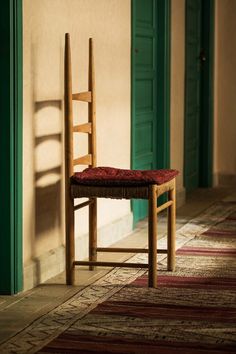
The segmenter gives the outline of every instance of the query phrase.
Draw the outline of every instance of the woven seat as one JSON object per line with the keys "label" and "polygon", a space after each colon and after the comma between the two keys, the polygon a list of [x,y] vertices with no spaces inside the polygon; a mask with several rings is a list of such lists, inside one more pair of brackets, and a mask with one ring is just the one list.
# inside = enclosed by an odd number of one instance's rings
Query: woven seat
{"label": "woven seat", "polygon": [[117,199],[148,199],[149,190],[148,186],[154,184],[161,185],[172,180],[178,173],[178,171],[169,169],[153,170],[131,170],[106,167],[97,167],[95,168],[88,168],[81,172],[76,172],[71,178],[71,193],[74,198],[86,197],[91,198],[95,197]]}
{"label": "woven seat", "polygon": [[[92,270],[97,266],[110,266],[148,268],[148,285],[155,288],[157,284],[157,253],[167,253],[167,269],[173,271],[175,268],[175,181],[178,171],[169,169],[155,170],[137,170],[121,169],[110,167],[96,167],[96,151],[95,86],[93,56],[93,40],[89,39],[89,83],[88,91],[72,94],[71,58],[70,49],[70,36],[66,33],[65,52],[65,146],[65,205],[66,215],[65,219],[66,227],[66,281],[68,285],[74,283],[75,266],[86,265]],[[148,248],[126,248],[98,247],[97,242],[97,198],[126,199],[148,199]],[[89,261],[75,261],[74,218],[75,211],[87,206],[89,207]],[[148,253],[148,263],[111,262],[97,261],[97,252],[111,252]],[[167,249],[157,250],[157,214],[164,209],[168,209],[168,226]],[[73,126],[73,100],[88,102],[88,123]],[[73,133],[88,133],[88,154],[78,158],[74,158],[73,143]],[[161,205],[157,206],[157,198],[167,192],[168,201]],[[78,165],[85,165],[90,166],[81,172],[74,172],[74,167]],[[74,200],[78,198],[88,198],[87,201],[76,204]]]}
{"label": "woven seat", "polygon": [[178,171],[170,169],[150,170],[138,170],[122,169],[110,167],[96,167],[94,168],[88,168],[81,172],[77,172],[70,178],[73,184],[110,186],[146,186],[151,184],[155,184],[160,185],[169,181],[178,175]]}
{"label": "woven seat", "polygon": [[[137,186],[139,187],[131,186],[99,186],[89,185],[71,184],[71,194],[73,198],[98,198],[121,199],[149,199],[149,186]],[[169,190],[168,188],[164,191],[166,192]],[[167,184],[163,184],[163,186]]]}

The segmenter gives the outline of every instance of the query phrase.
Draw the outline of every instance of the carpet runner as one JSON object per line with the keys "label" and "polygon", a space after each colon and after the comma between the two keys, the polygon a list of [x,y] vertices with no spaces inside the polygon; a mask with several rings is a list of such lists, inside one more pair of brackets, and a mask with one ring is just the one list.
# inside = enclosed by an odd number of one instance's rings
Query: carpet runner
{"label": "carpet runner", "polygon": [[[115,269],[103,278],[79,292],[71,299],[33,324],[25,331],[6,343],[2,348],[7,353],[56,353],[60,354],[73,353],[88,353],[187,354],[211,354],[236,353],[236,203],[221,203],[212,207],[204,213],[181,228],[177,233],[177,265],[175,273],[167,272],[165,255],[159,257],[158,268],[158,286],[155,290],[147,287],[147,275],[145,270]],[[133,261],[142,260],[147,256],[143,254],[133,257]],[[165,239],[161,239],[159,243],[164,245]]]}

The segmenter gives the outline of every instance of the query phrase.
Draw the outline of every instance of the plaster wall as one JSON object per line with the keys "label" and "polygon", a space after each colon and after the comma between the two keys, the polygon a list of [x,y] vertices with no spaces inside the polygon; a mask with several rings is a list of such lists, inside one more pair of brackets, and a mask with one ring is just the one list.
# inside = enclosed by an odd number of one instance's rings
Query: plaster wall
{"label": "plaster wall", "polygon": [[[24,139],[23,151],[24,169],[24,199],[23,203],[24,217],[24,264],[57,247],[64,243],[63,148],[63,110],[64,36],[68,31],[71,35],[73,75],[73,92],[87,91],[88,51],[88,38],[93,37],[95,44],[96,88],[97,92],[97,150],[98,165],[105,165],[130,168],[130,17],[130,0],[59,0],[23,0],[23,45],[24,65],[23,69],[24,91],[24,105],[23,109],[24,121],[23,133]],[[130,201],[99,200],[99,213],[98,222],[100,227],[112,222],[130,213]],[[84,208],[76,217],[76,235],[87,233],[87,213]],[[87,112],[85,103],[78,103],[74,110],[74,117],[75,123],[84,122]],[[80,142],[76,141],[76,151],[80,155],[84,155],[87,145],[86,138],[82,137]]]}
{"label": "plaster wall", "polygon": [[[130,168],[131,100],[130,92],[131,44],[131,4],[130,0],[54,0],[25,0],[23,4],[24,26],[24,53],[24,144],[23,148],[24,172],[24,260],[25,266],[34,260],[47,255],[53,263],[57,257],[63,260],[64,226],[63,119],[63,115],[64,34],[69,31],[71,38],[73,78],[73,92],[86,91],[87,87],[88,55],[88,40],[91,36],[95,42],[95,70],[96,74],[98,165],[105,165]],[[171,167],[180,170],[180,175],[177,180],[177,188],[180,204],[184,202],[183,173],[184,109],[184,64],[185,24],[185,0],[171,1],[171,152]],[[117,232],[116,221],[131,215],[129,201],[99,200],[98,211],[98,226],[104,230],[104,234],[108,234],[106,225],[113,225],[113,235]],[[85,247],[81,236],[87,233],[87,213],[84,209],[76,214],[76,235],[80,241],[80,250]],[[86,122],[87,107],[85,103],[74,103],[74,124]],[[87,141],[85,135],[75,140],[75,150],[78,155],[86,155]],[[49,262],[45,260],[41,262],[47,269]],[[50,252],[55,249],[59,250],[50,257]]]}
{"label": "plaster wall", "polygon": [[177,187],[178,191],[183,191],[183,175],[184,153],[184,88],[185,66],[185,0],[176,0],[171,2],[171,133],[171,167],[180,171],[180,174],[177,178]]}
{"label": "plaster wall", "polygon": [[219,178],[219,183],[230,183],[230,181],[236,181],[236,150],[235,146],[236,136],[236,106],[235,102],[236,92],[236,73],[235,69],[236,65],[236,53],[235,36],[236,26],[235,22],[236,6],[236,0],[216,0],[215,5],[215,104],[214,108],[215,114],[215,131],[214,136],[215,140],[214,167],[215,173]]}

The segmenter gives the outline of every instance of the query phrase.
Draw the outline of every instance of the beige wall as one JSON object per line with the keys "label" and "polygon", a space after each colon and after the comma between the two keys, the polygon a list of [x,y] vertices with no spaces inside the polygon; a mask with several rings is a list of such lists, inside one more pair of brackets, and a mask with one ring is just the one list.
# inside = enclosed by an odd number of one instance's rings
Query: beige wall
{"label": "beige wall", "polygon": [[219,182],[230,182],[229,177],[234,177],[235,181],[236,167],[236,83],[236,44],[235,40],[236,26],[236,0],[216,0],[215,37],[215,154],[214,165],[215,173],[220,177]]}
{"label": "beige wall", "polygon": [[[65,32],[70,32],[72,41],[73,81],[74,91],[86,91],[87,84],[88,38],[93,36],[95,43],[95,53],[97,101],[98,161],[99,165],[115,165],[122,168],[129,168],[130,164],[130,0],[23,0],[24,32],[24,144],[23,148],[24,172],[24,258],[25,265],[31,260],[61,245],[64,241],[63,194],[63,137],[62,133],[63,115],[63,72],[64,38]],[[130,201],[99,200],[99,226],[105,225],[130,213]],[[87,232],[87,221],[86,210],[79,213],[80,229],[77,224],[77,235]],[[86,113],[85,104],[81,103],[79,109],[75,109],[76,120],[84,121]],[[86,144],[84,138],[79,145],[82,155],[85,149]]]}
{"label": "beige wall", "polygon": [[180,174],[177,179],[177,187],[179,191],[183,190],[183,177],[184,139],[184,89],[185,55],[185,0],[173,0],[171,3],[171,167],[180,171]]}
{"label": "beige wall", "polygon": [[[26,265],[33,260],[64,244],[63,141],[63,75],[64,33],[70,31],[72,44],[73,84],[74,91],[83,91],[87,89],[88,38],[93,37],[95,41],[95,52],[97,104],[98,164],[130,168],[130,126],[131,122],[130,71],[131,25],[130,0],[24,0],[24,160],[24,261]],[[173,0],[171,11],[171,167],[180,170],[180,175],[176,181],[180,199],[184,200],[183,177],[184,99],[184,84],[185,0]],[[99,200],[99,227],[104,227],[130,214],[130,201]],[[76,235],[81,236],[87,232],[87,213],[84,209],[76,217]],[[86,104],[80,102],[74,110],[75,122],[84,122],[86,115]],[[75,149],[82,154],[86,153],[86,139],[82,136]],[[81,243],[80,248],[85,247]]]}

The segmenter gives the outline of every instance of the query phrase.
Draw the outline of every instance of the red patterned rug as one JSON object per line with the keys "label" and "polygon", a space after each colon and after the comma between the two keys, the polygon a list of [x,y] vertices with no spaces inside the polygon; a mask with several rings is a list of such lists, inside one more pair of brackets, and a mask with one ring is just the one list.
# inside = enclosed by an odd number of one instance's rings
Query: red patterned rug
{"label": "red patterned rug", "polygon": [[[190,222],[179,230],[177,234],[177,267],[175,273],[166,272],[166,256],[159,257],[158,270],[158,287],[154,289],[147,288],[147,276],[144,270],[135,270],[115,269],[102,279],[79,292],[72,300],[68,301],[32,326],[27,331],[6,346],[9,353],[30,353],[37,352],[41,354],[46,353],[79,353],[84,354],[89,353],[192,354],[211,354],[236,353],[236,210],[236,205],[232,203],[221,203],[212,207],[200,216]],[[138,255],[140,261],[145,255]],[[159,242],[164,245],[164,239]],[[50,321],[51,326],[47,325]]]}
{"label": "red patterned rug", "polygon": [[177,271],[174,275],[163,271],[158,275],[158,289],[147,289],[147,274],[142,275],[118,291],[105,301],[99,304],[83,318],[61,334],[42,349],[39,353],[154,353],[162,354],[177,353],[185,354],[207,353],[236,353],[236,265],[235,261],[236,251],[236,212],[226,218],[191,240],[177,251]]}

